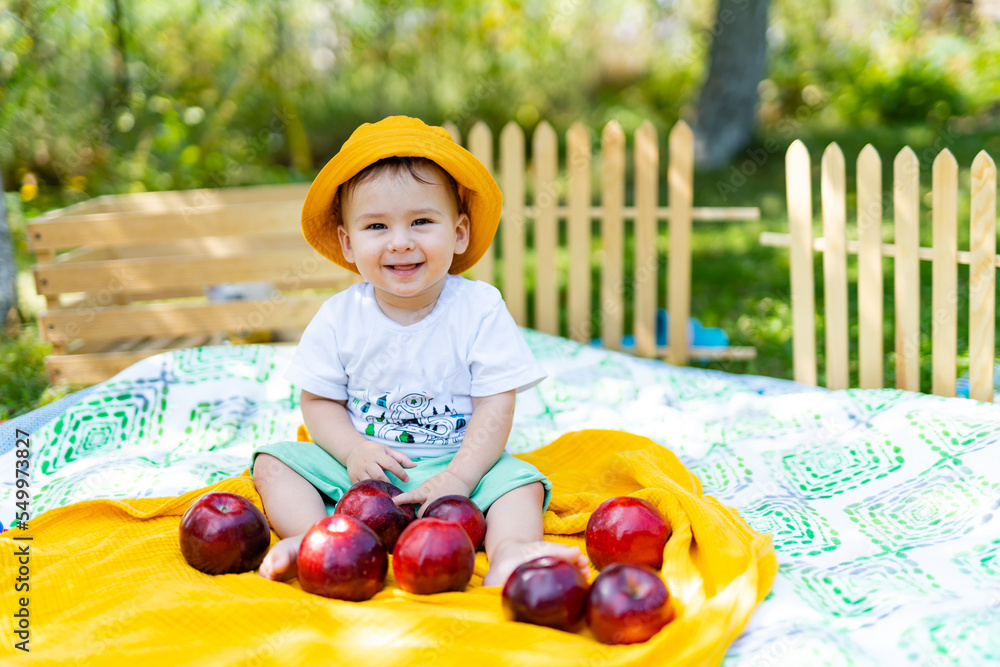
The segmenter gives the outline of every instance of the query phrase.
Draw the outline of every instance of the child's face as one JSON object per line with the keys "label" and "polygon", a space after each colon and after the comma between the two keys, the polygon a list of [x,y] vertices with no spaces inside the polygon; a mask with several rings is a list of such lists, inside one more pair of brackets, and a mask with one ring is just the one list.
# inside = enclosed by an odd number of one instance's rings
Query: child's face
{"label": "child's face", "polygon": [[429,183],[421,183],[405,172],[397,174],[384,173],[359,184],[341,204],[341,223],[338,232],[345,259],[355,264],[362,277],[372,285],[381,299],[403,307],[410,303],[415,309],[425,306],[428,297],[435,300],[443,287],[455,254],[461,254],[467,249],[469,240],[469,218],[459,212],[443,175],[437,169],[418,167],[420,177]]}

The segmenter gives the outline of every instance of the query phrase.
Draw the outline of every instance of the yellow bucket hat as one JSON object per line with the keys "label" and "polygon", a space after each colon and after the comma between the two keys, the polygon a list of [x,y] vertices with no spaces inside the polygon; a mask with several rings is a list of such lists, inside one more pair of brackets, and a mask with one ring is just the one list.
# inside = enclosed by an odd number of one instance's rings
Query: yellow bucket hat
{"label": "yellow bucket hat", "polygon": [[455,256],[449,272],[458,275],[471,268],[487,251],[497,230],[502,207],[502,193],[488,169],[473,155],[454,141],[448,131],[441,127],[428,125],[418,119],[404,116],[392,116],[375,123],[365,123],[355,130],[336,155],[325,165],[311,185],[303,205],[301,223],[303,237],[322,255],[346,269],[358,273],[357,266],[344,258],[338,236],[339,213],[332,205],[339,186],[376,161],[389,157],[422,157],[432,160],[453,177],[458,185],[458,193],[470,222],[470,243],[465,253]]}

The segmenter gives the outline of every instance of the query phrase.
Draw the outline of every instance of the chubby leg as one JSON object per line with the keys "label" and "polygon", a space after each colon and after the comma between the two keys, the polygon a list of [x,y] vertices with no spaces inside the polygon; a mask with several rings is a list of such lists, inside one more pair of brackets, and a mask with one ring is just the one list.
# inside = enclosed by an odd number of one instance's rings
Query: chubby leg
{"label": "chubby leg", "polygon": [[291,468],[275,457],[262,453],[255,460],[253,474],[255,486],[262,499],[266,516],[281,540],[270,549],[259,569],[259,576],[274,580],[286,580],[296,577],[295,562],[300,544],[305,533],[315,522],[327,516],[325,506],[319,491]]}
{"label": "chubby leg", "polygon": [[586,576],[588,561],[579,548],[557,543],[543,541],[542,505],[544,498],[544,488],[540,482],[533,482],[508,492],[496,500],[490,507],[486,517],[487,528],[484,547],[491,567],[483,579],[483,586],[502,586],[515,568],[522,563],[544,555],[553,556],[577,565]]}

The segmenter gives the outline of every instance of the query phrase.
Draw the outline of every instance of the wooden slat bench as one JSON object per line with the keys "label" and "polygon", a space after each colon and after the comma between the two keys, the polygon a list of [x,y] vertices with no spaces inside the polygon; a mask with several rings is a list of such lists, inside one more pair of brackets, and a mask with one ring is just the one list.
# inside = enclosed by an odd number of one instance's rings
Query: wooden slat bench
{"label": "wooden slat bench", "polygon": [[[285,340],[294,340],[328,295],[351,284],[358,278],[321,257],[301,237],[297,218],[308,186],[299,184],[218,190],[137,194],[94,199],[89,207],[60,210],[29,223],[28,235],[39,260],[35,270],[36,290],[47,297],[48,307],[39,324],[46,340],[53,344],[54,352],[45,360],[50,381],[90,384],[107,378],[140,359],[171,349],[223,342],[229,335],[262,329],[282,330]],[[275,291],[264,300],[209,302],[204,292],[211,285],[261,281],[273,284]]]}

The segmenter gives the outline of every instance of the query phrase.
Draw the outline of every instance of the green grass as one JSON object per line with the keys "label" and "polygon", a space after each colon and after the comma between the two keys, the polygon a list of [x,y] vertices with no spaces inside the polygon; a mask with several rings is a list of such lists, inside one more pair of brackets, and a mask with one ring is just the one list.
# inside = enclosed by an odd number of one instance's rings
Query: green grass
{"label": "green grass", "polygon": [[[36,258],[28,251],[21,200],[16,193],[5,193],[5,203],[19,277],[19,294],[18,315],[24,322],[22,326],[9,326],[5,328],[0,321],[0,421],[7,420],[42,406],[71,392],[75,388],[64,386],[55,387],[48,384],[44,366],[44,359],[51,351],[51,345],[41,340],[37,327],[37,316],[30,301],[31,294],[23,288],[30,283],[31,270]],[[60,196],[51,198],[53,208],[68,204]]]}
{"label": "green grass", "polygon": [[0,420],[6,420],[35,408],[46,402],[43,398],[48,387],[44,369],[44,357],[51,350],[50,346],[41,342],[33,325],[24,328],[17,337],[3,336],[0,340],[0,369],[4,370],[0,384]]}

